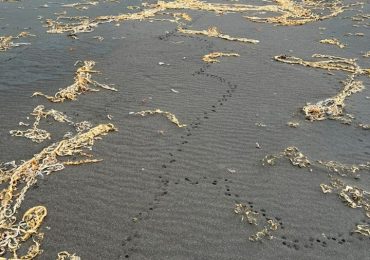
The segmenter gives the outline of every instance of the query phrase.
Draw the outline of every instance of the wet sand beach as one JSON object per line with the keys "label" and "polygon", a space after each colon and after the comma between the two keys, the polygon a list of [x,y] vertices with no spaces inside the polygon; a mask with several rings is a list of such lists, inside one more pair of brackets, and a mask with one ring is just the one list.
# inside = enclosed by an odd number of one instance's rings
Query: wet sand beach
{"label": "wet sand beach", "polygon": [[[361,68],[370,68],[370,59],[363,55],[370,50],[370,16],[359,22],[351,18],[357,15],[370,13],[370,2],[353,6],[334,17],[297,26],[289,26],[253,22],[243,17],[244,13],[216,14],[212,12],[183,9],[177,12],[188,14],[192,20],[182,24],[185,29],[202,30],[215,26],[226,35],[259,40],[254,44],[178,32],[179,23],[149,19],[99,24],[92,32],[75,34],[79,39],[63,34],[49,34],[44,26],[46,18],[54,18],[65,9],[69,16],[95,16],[139,12],[133,6],[142,6],[140,1],[99,2],[85,10],[63,7],[59,4],[37,0],[14,2],[0,2],[0,35],[17,35],[24,30],[35,35],[16,40],[31,44],[12,48],[0,54],[0,162],[29,160],[44,148],[62,140],[66,132],[76,133],[72,125],[48,118],[40,120],[40,127],[51,133],[51,138],[39,144],[22,137],[11,136],[8,131],[27,128],[18,125],[20,121],[32,124],[33,118],[30,114],[37,105],[63,112],[76,122],[89,121],[93,126],[112,123],[118,129],[96,141],[90,152],[102,162],[70,166],[61,171],[38,175],[37,182],[28,191],[17,215],[20,220],[29,208],[39,205],[47,207],[47,214],[39,229],[45,235],[40,247],[44,251],[34,259],[56,259],[59,251],[67,251],[86,259],[370,259],[368,236],[353,232],[357,225],[370,225],[370,217],[366,215],[366,207],[350,208],[336,192],[324,194],[319,184],[330,183],[330,177],[339,178],[352,187],[370,191],[370,169],[356,171],[356,175],[338,174],[319,164],[317,160],[339,162],[350,165],[370,162],[370,145],[369,130],[361,128],[358,124],[370,124],[370,76],[358,75],[366,88],[345,98],[345,112],[355,116],[349,125],[337,120],[310,121],[305,118],[302,107],[334,96],[344,88],[342,83],[350,73],[288,64],[274,60],[276,55],[287,55],[309,60],[317,53],[354,59]],[[104,89],[79,95],[77,100],[54,103],[41,96],[30,97],[37,91],[50,95],[73,83],[78,61],[95,60],[93,80],[117,88],[117,92]],[[284,155],[273,165],[262,165],[265,156],[279,153],[291,146],[297,147],[311,162],[310,167],[296,167]],[[258,216],[258,225],[253,225],[234,212],[235,204],[247,204]],[[142,116],[131,113],[156,109],[172,113],[186,127],[178,127],[161,114]],[[265,227],[268,220],[276,221],[279,227],[258,242],[248,238]],[[213,52],[238,53],[239,57],[220,57],[216,63],[205,63],[202,56]],[[335,38],[346,44],[345,48],[319,42],[328,38]],[[260,1],[241,1],[224,3],[261,5]],[[298,127],[289,127],[287,122],[298,122]],[[370,200],[369,194],[364,192],[365,202]],[[339,1],[349,5],[353,1]],[[259,15],[258,11],[247,14]]]}

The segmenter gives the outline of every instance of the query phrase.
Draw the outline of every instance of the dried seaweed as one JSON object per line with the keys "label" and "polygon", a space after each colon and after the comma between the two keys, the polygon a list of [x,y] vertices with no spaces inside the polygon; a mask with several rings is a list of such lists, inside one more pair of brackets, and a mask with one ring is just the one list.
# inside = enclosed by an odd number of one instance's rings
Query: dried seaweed
{"label": "dried seaweed", "polygon": [[259,214],[253,210],[253,209],[248,206],[244,204],[235,204],[234,211],[235,214],[240,215],[241,215],[241,219],[243,222],[245,218],[249,224],[257,225],[258,223],[258,218]]}
{"label": "dried seaweed", "polygon": [[309,67],[324,69],[329,71],[334,70],[348,72],[356,76],[361,75],[368,75],[370,78],[370,69],[363,69],[356,63],[356,59],[351,59],[333,56],[319,54],[315,54],[311,57],[321,60],[315,61],[306,61],[300,58],[292,56],[282,55],[276,56],[273,58],[277,61],[290,64],[297,64]]}
{"label": "dried seaweed", "polygon": [[325,161],[321,160],[315,161],[311,161],[308,156],[304,155],[297,147],[292,146],[288,147],[281,152],[276,154],[268,155],[262,160],[263,165],[268,165],[272,166],[275,165],[277,160],[283,158],[288,158],[292,165],[297,166],[301,168],[311,168],[311,166],[319,167],[324,168],[330,172],[332,172],[342,176],[354,177],[357,178],[360,171],[370,171],[370,162],[359,164],[345,164],[340,162],[334,161]]}
{"label": "dried seaweed", "polygon": [[[22,220],[18,220],[19,210],[27,192],[37,181],[39,177],[44,176],[57,171],[63,170],[68,163],[65,163],[58,158],[74,156],[86,156],[85,150],[91,150],[95,140],[100,138],[100,136],[105,135],[112,131],[116,130],[112,124],[103,124],[95,127],[85,133],[81,133],[69,139],[48,146],[29,160],[23,162],[18,166],[5,168],[2,166],[0,183],[6,186],[0,192],[1,205],[0,208],[0,232],[2,236],[0,243],[0,255],[12,254],[12,258],[17,259],[32,259],[41,253],[40,244],[44,235],[38,230],[44,218],[47,214],[46,208],[42,206],[37,206],[27,210],[23,216]],[[30,246],[26,255],[18,257],[17,251],[27,242],[33,240],[33,245]]]}
{"label": "dried seaweed", "polygon": [[81,258],[80,257],[75,255],[76,254],[72,254],[66,251],[63,251],[58,253],[58,258],[55,260],[81,260]]}
{"label": "dried seaweed", "polygon": [[88,1],[84,2],[80,2],[68,4],[63,4],[62,7],[65,7],[74,8],[78,10],[86,10],[90,7],[87,6],[95,6],[100,2],[96,1],[95,2],[93,1],[86,2]]}
{"label": "dried seaweed", "polygon": [[333,161],[324,161],[318,160],[317,162],[322,165],[330,171],[338,174],[344,176],[357,176],[357,173],[364,170],[370,171],[370,162],[368,162],[364,164],[344,164],[339,162]]}
{"label": "dried seaweed", "polygon": [[[11,130],[10,133],[13,136],[20,137],[24,137],[30,139],[34,142],[39,143],[51,138],[51,134],[47,131],[39,128],[40,121],[48,117],[52,117],[56,121],[62,123],[67,123],[75,127],[76,132],[80,133],[90,129],[92,126],[91,122],[85,121],[75,123],[67,116],[63,113],[54,109],[46,110],[43,105],[38,105],[40,106],[35,107],[31,115],[35,117],[35,120],[32,126],[33,127],[26,130]],[[20,125],[28,126],[29,125],[20,121]]]}
{"label": "dried seaweed", "polygon": [[[259,214],[250,207],[244,204],[235,204],[234,210],[234,214],[241,215],[241,221],[242,221],[246,220],[249,224],[257,226],[260,224],[260,218]],[[271,234],[272,231],[276,231],[279,227],[279,223],[275,220],[271,219],[269,219],[266,224],[262,229],[258,231],[254,234],[249,237],[250,242],[251,241],[260,241],[265,238],[269,239],[273,239],[273,236]]]}
{"label": "dried seaweed", "polygon": [[361,224],[363,225],[356,225],[356,229],[352,232],[357,233],[358,233],[365,236],[370,236],[370,225],[366,224]]}
{"label": "dried seaweed", "polygon": [[295,128],[299,127],[299,122],[293,122],[291,121],[287,123],[287,125],[293,128]]}
{"label": "dried seaweed", "polygon": [[334,38],[329,38],[331,39],[326,39],[320,40],[320,43],[328,44],[333,45],[335,45],[339,47],[340,48],[345,48],[346,46],[345,44],[341,43],[338,39]]}
{"label": "dried seaweed", "polygon": [[[246,16],[244,17],[250,20],[256,22],[270,23],[275,24],[289,26],[303,25],[312,22],[319,21],[331,18],[336,16],[343,12],[351,6],[349,5],[343,5],[338,1],[329,1],[331,2],[319,1],[307,0],[299,2],[295,2],[292,0],[275,0],[277,9],[279,10],[275,11],[281,14],[277,16],[267,17],[260,17]],[[325,12],[327,14],[322,14]]]}
{"label": "dried seaweed", "polygon": [[332,97],[318,102],[314,104],[307,103],[307,105],[303,107],[303,111],[307,119],[311,121],[319,121],[327,119],[331,119],[340,120],[345,123],[351,123],[352,116],[348,114],[344,116],[345,99],[353,94],[361,91],[365,88],[362,81],[355,81],[352,76],[344,82],[344,87],[339,93]]}
{"label": "dried seaweed", "polygon": [[263,160],[263,164],[274,165],[275,165],[277,159],[284,158],[288,158],[292,165],[297,166],[301,168],[310,168],[311,163],[307,157],[296,147],[292,146],[293,147],[288,147],[281,152],[277,154],[273,155],[267,155]]}
{"label": "dried seaweed", "polygon": [[270,239],[270,240],[274,238],[271,234],[271,231],[275,231],[278,229],[279,225],[279,223],[275,220],[270,219],[270,220],[267,221],[267,225],[264,226],[262,230],[258,231],[253,235],[252,234],[249,238],[250,241],[260,241],[265,238]]}
{"label": "dried seaweed", "polygon": [[24,45],[30,45],[30,43],[14,43],[13,40],[23,38],[30,36],[35,36],[27,32],[21,32],[19,35],[15,36],[0,36],[0,52],[5,51],[14,47],[18,47]]}
{"label": "dried seaweed", "polygon": [[356,77],[362,75],[366,75],[370,77],[370,69],[366,69],[362,68],[356,63],[356,59],[350,59],[339,57],[319,54],[315,54],[311,57],[321,59],[317,61],[306,61],[300,58],[282,55],[274,57],[276,61],[292,64],[297,64],[309,67],[324,69],[329,71],[334,70],[348,72],[350,73],[349,77],[344,83],[344,87],[339,93],[332,97],[318,102],[314,105],[309,103],[303,107],[303,111],[307,119],[314,121],[318,121],[328,119],[332,119],[339,120],[346,124],[350,124],[352,122],[353,116],[349,114],[344,114],[344,109],[345,105],[344,102],[346,98],[353,94],[361,91],[365,88],[362,81],[355,80]]}
{"label": "dried seaweed", "polygon": [[163,111],[159,109],[154,109],[156,110],[144,110],[144,111],[129,113],[131,114],[144,116],[148,115],[161,114],[163,115],[169,120],[176,125],[181,128],[184,127],[186,127],[186,124],[181,124],[175,115],[169,112]]}
{"label": "dried seaweed", "polygon": [[348,207],[355,208],[363,208],[365,212],[366,216],[370,218],[370,192],[364,190],[358,187],[348,185],[341,180],[337,178],[332,177],[330,184],[321,184],[322,191],[325,193],[331,193],[336,192],[339,197]]}
{"label": "dried seaweed", "polygon": [[84,61],[84,65],[78,68],[75,74],[74,78],[75,82],[71,85],[63,89],[60,89],[54,96],[50,96],[46,95],[41,92],[35,92],[32,96],[42,96],[46,97],[49,101],[54,102],[63,102],[66,100],[76,100],[79,95],[91,91],[95,92],[100,90],[92,87],[97,87],[113,91],[117,91],[118,90],[105,84],[102,84],[92,79],[92,74],[100,72],[93,69],[96,63],[93,61]]}
{"label": "dried seaweed", "polygon": [[217,27],[211,27],[206,30],[194,30],[184,29],[180,27],[179,26],[178,31],[185,34],[196,35],[203,35],[205,36],[219,38],[231,41],[235,41],[247,43],[251,43],[255,44],[259,42],[258,40],[245,38],[238,38],[232,37],[228,35],[224,34],[217,29]]}
{"label": "dried seaweed", "polygon": [[[334,1],[330,3],[305,0],[297,3],[292,0],[275,0],[275,4],[263,5],[233,4],[210,3],[196,0],[177,0],[170,2],[159,1],[155,4],[142,4],[147,8],[135,13],[121,14],[117,15],[99,16],[95,18],[83,17],[74,17],[58,16],[55,20],[49,19],[45,21],[48,33],[68,33],[75,38],[78,33],[88,32],[92,31],[101,24],[115,22],[119,22],[131,20],[140,20],[151,19],[167,10],[198,10],[212,12],[219,14],[230,13],[242,13],[250,11],[271,12],[281,14],[273,17],[260,17],[244,16],[248,19],[257,22],[273,23],[283,25],[300,25],[316,21],[327,19],[338,15],[352,5],[343,5],[338,1]],[[67,5],[74,7],[87,8],[78,3]],[[323,9],[326,14],[322,14]],[[320,12],[315,11],[320,10]]]}
{"label": "dried seaweed", "polygon": [[[274,0],[275,4],[261,5],[235,4],[213,3],[194,0],[184,0],[180,1],[174,1],[170,2],[158,1],[157,5],[152,5],[152,7],[159,7],[167,9],[184,9],[205,11],[214,12],[218,14],[233,13],[242,13],[250,11],[270,12],[279,13],[279,16],[271,17],[261,17],[246,16],[244,17],[255,22],[261,22],[278,24],[283,25],[302,25],[307,23],[326,19],[334,17],[348,9],[349,5],[343,5],[338,1],[329,2],[317,1],[307,1],[295,2],[291,0]],[[323,10],[328,14],[321,14]],[[320,12],[315,12],[316,10],[320,10]]]}
{"label": "dried seaweed", "polygon": [[210,63],[217,63],[220,61],[216,58],[223,57],[239,57],[240,55],[236,53],[231,53],[217,52],[213,52],[203,56],[202,60],[205,62]]}

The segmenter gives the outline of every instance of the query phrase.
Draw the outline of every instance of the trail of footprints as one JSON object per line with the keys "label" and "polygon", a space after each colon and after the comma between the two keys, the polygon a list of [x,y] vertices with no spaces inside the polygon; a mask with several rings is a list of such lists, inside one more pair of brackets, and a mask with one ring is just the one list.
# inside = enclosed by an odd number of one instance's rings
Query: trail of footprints
{"label": "trail of footprints", "polygon": [[[201,126],[205,121],[211,118],[214,113],[224,105],[237,89],[237,85],[218,75],[207,73],[207,69],[212,65],[205,64],[191,75],[195,77],[200,76],[212,78],[220,82],[226,89],[222,95],[207,111],[203,111],[203,115],[198,117],[185,128],[185,133],[180,136],[180,141],[177,145],[176,151],[168,153],[169,157],[167,162],[162,165],[163,171],[158,177],[159,181],[156,194],[154,196],[153,201],[148,204],[148,210],[140,213],[133,217],[133,222],[135,226],[143,220],[150,218],[154,210],[160,205],[161,198],[168,195],[168,187],[170,183],[177,185],[181,183],[192,185],[206,184],[214,186],[221,185],[223,188],[221,194],[222,195],[233,200],[231,207],[235,203],[244,203],[238,200],[240,196],[231,189],[232,181],[229,175],[222,177],[210,179],[205,176],[194,179],[194,177],[186,177],[179,179],[169,180],[173,178],[167,170],[167,166],[176,163],[176,155],[185,151],[187,145],[191,142],[191,137]],[[361,240],[367,239],[360,236],[351,234],[347,236],[341,234],[331,235],[315,237],[310,237],[301,241],[296,238],[290,237],[286,235],[277,236],[274,238],[284,246],[292,250],[310,249],[317,247],[325,248],[335,244],[344,245],[352,242],[354,238]],[[133,226],[134,233],[126,238],[122,244],[124,250],[123,259],[129,258],[131,254],[135,252],[140,236]],[[267,220],[266,221],[274,218],[279,222],[280,226],[277,234],[283,234],[285,227],[280,217],[272,217],[268,216],[265,209],[254,210]],[[189,37],[204,42],[208,43],[206,47],[207,51],[212,51],[212,44],[207,39],[203,39],[195,36],[180,36],[183,37]],[[177,37],[176,31],[168,32],[164,35],[159,37],[160,40],[169,40],[170,37]],[[255,208],[253,202],[249,201],[248,203],[251,208]]]}
{"label": "trail of footprints", "polygon": [[[170,183],[170,174],[166,171],[167,165],[170,164],[176,163],[176,153],[180,153],[184,151],[184,146],[189,143],[189,139],[192,135],[194,130],[200,127],[203,122],[211,117],[211,114],[216,112],[218,108],[224,105],[228,98],[232,97],[232,93],[237,89],[238,86],[220,76],[207,73],[206,70],[211,65],[206,64],[192,74],[194,76],[203,76],[213,78],[217,80],[227,87],[225,93],[210,107],[208,111],[204,111],[202,117],[197,117],[185,130],[185,134],[180,137],[181,141],[177,145],[176,151],[169,154],[168,164],[161,165],[164,171],[158,176],[159,182],[157,189],[158,191],[154,196],[153,201],[149,203],[148,211],[144,212],[141,212],[134,216],[132,219],[134,225],[139,224],[142,220],[146,220],[151,216],[153,211],[158,207],[162,197],[168,195],[168,186]],[[132,253],[134,253],[137,245],[137,241],[141,236],[135,231],[135,227],[133,227],[134,235],[129,236],[124,240],[122,244],[124,251],[120,259],[129,258]],[[223,179],[225,190],[224,195],[228,197],[234,196],[233,197],[238,198],[239,194],[231,194],[230,187],[231,180]],[[188,177],[184,177],[184,179],[172,181],[175,186],[181,182],[193,185],[199,184],[201,180],[193,180]],[[175,36],[174,32],[167,32],[164,36],[160,36],[160,40],[168,40],[170,37]],[[213,185],[217,185],[217,183],[222,181],[222,180],[213,180],[208,184]],[[203,42],[208,42],[208,40],[190,36],[185,36],[200,40]],[[212,48],[211,44],[206,46],[208,51]],[[202,180],[208,181],[205,175]]]}

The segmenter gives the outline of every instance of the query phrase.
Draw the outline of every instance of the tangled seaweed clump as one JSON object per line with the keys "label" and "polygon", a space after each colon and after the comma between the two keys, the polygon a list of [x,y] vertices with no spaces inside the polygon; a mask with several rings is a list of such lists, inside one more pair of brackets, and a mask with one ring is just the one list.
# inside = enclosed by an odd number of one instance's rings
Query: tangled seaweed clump
{"label": "tangled seaweed clump", "polygon": [[[75,127],[77,133],[79,133],[87,130],[91,128],[92,126],[90,122],[86,121],[79,122],[75,123],[67,116],[63,113],[54,109],[46,110],[43,105],[38,105],[40,106],[35,107],[31,115],[35,116],[35,120],[31,128],[26,130],[11,130],[10,133],[13,136],[20,137],[24,137],[30,139],[34,142],[39,143],[51,138],[51,134],[48,131],[38,128],[41,120],[44,118],[51,117],[56,121],[62,123],[67,123]],[[28,126],[29,124],[24,123],[20,121],[19,125]]]}
{"label": "tangled seaweed clump", "polygon": [[217,27],[211,27],[206,30],[196,30],[184,29],[180,27],[178,30],[181,33],[193,35],[202,35],[210,37],[220,38],[225,40],[242,42],[245,43],[251,43],[256,44],[259,42],[258,40],[245,38],[232,37],[228,35],[224,34],[220,31],[219,31]]}
{"label": "tangled seaweed clump", "polygon": [[297,64],[309,67],[324,69],[329,71],[334,70],[348,72],[350,73],[349,77],[344,83],[344,88],[336,95],[330,98],[320,101],[315,104],[311,104],[309,103],[302,109],[307,119],[311,121],[319,121],[329,119],[339,120],[349,125],[352,122],[353,116],[349,114],[344,115],[345,99],[355,93],[360,92],[365,88],[362,81],[355,80],[356,77],[362,75],[370,76],[370,69],[366,69],[362,68],[356,63],[356,59],[350,59],[327,55],[315,54],[311,57],[322,59],[318,61],[306,61],[300,58],[282,55],[274,57],[276,61],[291,64]]}
{"label": "tangled seaweed clump", "polygon": [[351,123],[353,116],[348,114],[344,115],[345,99],[355,93],[361,92],[365,88],[362,81],[356,81],[351,77],[346,81],[344,83],[344,88],[336,95],[330,98],[320,101],[315,104],[311,104],[309,103],[305,106],[302,109],[307,119],[311,121],[319,121],[327,119],[331,119],[340,120],[343,122],[348,124]]}
{"label": "tangled seaweed clump", "polygon": [[76,254],[72,254],[66,251],[63,251],[58,253],[58,257],[57,260],[81,260],[81,258],[80,257],[75,255]]}
{"label": "tangled seaweed clump", "polygon": [[334,38],[329,38],[331,39],[326,39],[320,40],[320,43],[334,45],[338,46],[340,48],[345,48],[346,46],[345,44],[341,43],[338,39]]}
{"label": "tangled seaweed clump", "polygon": [[281,152],[276,154],[268,155],[262,160],[262,164],[271,166],[275,165],[277,160],[282,158],[286,158],[290,161],[293,166],[297,166],[301,168],[307,168],[311,169],[311,166],[320,167],[325,169],[330,172],[335,173],[341,176],[359,177],[358,173],[361,171],[370,171],[370,162],[359,164],[345,164],[340,162],[334,161],[324,161],[322,160],[312,161],[295,146],[290,146],[292,147],[288,147]]}
{"label": "tangled seaweed clump", "polygon": [[221,62],[216,58],[223,57],[239,57],[240,55],[236,53],[229,53],[217,52],[213,52],[203,56],[202,60],[207,63],[217,63]]}
{"label": "tangled seaweed clump", "polygon": [[356,225],[356,229],[352,232],[357,233],[358,233],[364,236],[370,236],[370,225],[366,224],[361,224],[363,225]]}
{"label": "tangled seaweed clump", "polygon": [[[281,14],[277,16],[267,17],[244,16],[249,20],[256,22],[270,23],[275,24],[287,26],[292,26],[303,25],[312,22],[319,21],[331,18],[336,16],[340,14],[350,7],[352,5],[343,5],[339,0],[324,2],[326,1],[321,1],[307,0],[303,1],[283,0],[275,0],[276,6],[278,9],[277,13]],[[326,14],[323,14],[323,9]],[[271,11],[270,9],[265,11]]]}
{"label": "tangled seaweed clump", "polygon": [[288,158],[292,165],[297,166],[301,168],[309,168],[311,164],[311,163],[307,157],[296,147],[292,146],[293,147],[288,147],[281,152],[275,155],[267,155],[263,160],[263,164],[274,165],[276,164],[276,160],[282,158]]}
{"label": "tangled seaweed clump", "polygon": [[[0,245],[0,255],[11,254],[14,259],[18,259],[17,251],[21,248],[22,244],[26,243],[29,239],[33,240],[34,244],[30,246],[27,254],[19,259],[32,259],[41,253],[40,244],[43,238],[43,234],[38,230],[43,220],[47,213],[46,208],[42,206],[37,206],[30,209],[24,214],[22,220],[18,220],[18,211],[23,201],[28,190],[35,184],[40,176],[48,175],[54,172],[63,170],[66,165],[76,165],[101,161],[94,159],[89,159],[90,155],[86,154],[83,150],[91,150],[97,138],[117,129],[111,124],[101,124],[91,129],[85,133],[80,133],[69,139],[60,141],[49,146],[29,160],[23,162],[18,166],[13,163],[5,165],[0,169],[0,179],[1,183],[7,186],[0,191],[0,198],[1,202],[0,213],[0,231],[3,235],[3,239]],[[69,157],[76,156],[88,157],[88,159],[73,161],[61,161],[59,157]]]}
{"label": "tangled seaweed clump", "polygon": [[63,89],[60,89],[54,96],[50,96],[45,94],[41,92],[35,92],[32,96],[42,96],[46,98],[50,101],[56,103],[63,102],[66,100],[76,100],[79,95],[90,91],[96,92],[100,89],[92,88],[91,86],[113,91],[117,91],[118,90],[105,84],[102,84],[92,79],[92,73],[99,73],[99,71],[93,70],[95,63],[94,61],[84,61],[84,65],[78,68],[75,74],[74,78],[75,82],[71,85]]}
{"label": "tangled seaweed clump", "polygon": [[329,193],[336,192],[341,200],[348,206],[352,208],[363,208],[365,212],[366,216],[370,218],[370,192],[364,190],[358,187],[345,184],[343,181],[337,178],[332,178],[330,184],[321,184],[320,186],[324,194],[325,193]]}
{"label": "tangled seaweed clump", "polygon": [[180,128],[188,126],[185,124],[181,124],[175,115],[169,112],[160,110],[161,109],[156,109],[154,110],[146,110],[138,112],[132,112],[129,114],[139,115],[144,116],[142,117],[149,115],[159,114],[163,115],[169,120]]}
{"label": "tangled seaweed clump", "polygon": [[30,45],[30,43],[14,43],[13,40],[23,38],[30,36],[35,36],[27,32],[21,32],[19,35],[15,36],[0,36],[0,52],[3,52],[14,47],[18,47],[24,45]]}
{"label": "tangled seaweed clump", "polygon": [[333,56],[329,55],[317,54],[313,54],[312,57],[313,58],[321,59],[317,61],[307,61],[297,57],[284,55],[279,55],[274,57],[275,60],[281,62],[291,64],[297,64],[309,67],[324,69],[330,71],[334,70],[348,72],[357,76],[362,75],[366,75],[370,77],[370,69],[363,69],[356,63],[356,59],[351,59]]}
{"label": "tangled seaweed clump", "polygon": [[[247,220],[248,223],[256,226],[259,225],[260,220],[259,218],[259,214],[251,208],[248,206],[244,204],[235,204],[234,210],[234,214],[241,215],[241,219],[242,221]],[[270,240],[274,238],[270,232],[275,231],[279,228],[279,224],[276,220],[272,219],[268,219],[266,224],[262,229],[258,231],[254,234],[249,237],[250,242],[251,241],[260,241],[264,239],[265,238],[270,239]]]}
{"label": "tangled seaweed clump", "polygon": [[[176,0],[171,2],[159,1],[154,4],[142,4],[146,8],[138,12],[125,14],[101,16],[91,18],[84,16],[69,17],[64,15],[59,15],[55,20],[51,19],[46,19],[45,24],[48,33],[69,33],[69,35],[76,38],[78,33],[82,33],[91,32],[101,24],[116,22],[121,22],[131,20],[136,20],[140,21],[148,19],[153,19],[158,15],[162,14],[169,10],[194,10],[212,12],[218,14],[254,12],[267,12],[281,14],[277,16],[267,17],[243,16],[249,20],[256,22],[270,23],[289,26],[294,25],[302,25],[311,22],[327,19],[334,17],[348,9],[352,5],[343,5],[339,1],[327,2],[307,0],[303,1],[283,0],[275,0],[273,4],[263,5],[237,4],[213,3],[196,0]],[[79,3],[68,5],[68,7],[73,7],[86,8],[86,4],[90,4],[90,1],[81,6]],[[320,13],[326,12],[325,15]]]}

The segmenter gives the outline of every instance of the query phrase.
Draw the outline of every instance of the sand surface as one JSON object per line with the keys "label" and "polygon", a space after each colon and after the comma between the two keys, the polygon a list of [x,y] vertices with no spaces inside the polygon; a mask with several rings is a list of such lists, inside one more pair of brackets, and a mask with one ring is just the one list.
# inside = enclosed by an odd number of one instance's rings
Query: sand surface
{"label": "sand surface", "polygon": [[[263,166],[261,160],[268,154],[277,153],[289,146],[296,146],[312,160],[333,160],[351,164],[369,161],[370,152],[369,131],[333,120],[308,122],[300,110],[303,105],[335,95],[342,87],[340,81],[346,79],[346,73],[339,72],[329,75],[327,71],[279,63],[273,60],[274,55],[287,54],[309,59],[312,54],[321,53],[350,58],[358,58],[362,67],[370,67],[370,59],[361,56],[370,49],[369,27],[354,28],[351,18],[357,11],[348,11],[332,19],[291,27],[254,23],[242,18],[240,14],[216,15],[212,13],[187,11],[193,20],[187,23],[188,28],[201,29],[216,26],[229,35],[258,39],[260,43],[253,45],[200,36],[191,36],[178,33],[174,23],[155,21],[127,21],[118,26],[103,24],[92,33],[80,34],[78,41],[62,35],[47,35],[37,16],[53,17],[53,13],[63,10],[58,4],[49,3],[47,8],[39,8],[45,1],[25,1],[16,3],[0,3],[0,35],[15,34],[27,26],[37,37],[23,39],[32,45],[12,49],[0,54],[0,161],[22,160],[30,158],[44,147],[62,138],[65,132],[74,130],[69,126],[51,121],[41,123],[52,132],[52,139],[39,144],[9,135],[10,129],[18,129],[18,121],[24,121],[35,106],[40,104],[65,112],[77,121],[87,120],[95,124],[112,122],[120,129],[98,141],[93,150],[96,157],[104,159],[101,163],[71,167],[40,179],[35,187],[28,194],[22,206],[22,212],[35,205],[44,205],[49,211],[42,228],[45,238],[41,248],[45,251],[36,259],[55,259],[58,252],[66,250],[86,259],[370,259],[369,238],[351,233],[356,224],[370,222],[361,209],[350,209],[334,194],[323,194],[319,184],[328,182],[328,170],[314,166],[312,171],[292,166],[287,160],[281,160],[273,167]],[[91,60],[97,61],[96,69],[103,73],[95,77],[99,82],[114,83],[119,92],[102,91],[79,96],[78,101],[53,104],[40,97],[30,97],[35,90],[51,94],[73,82],[75,60]],[[273,233],[274,239],[254,243],[247,238],[261,228],[244,223],[233,211],[235,203],[250,204],[263,218],[277,218],[281,227]],[[346,100],[346,110],[361,122],[370,123],[369,87]],[[131,12],[125,6],[138,5],[138,0],[122,3],[103,3],[83,11],[67,10],[74,14],[94,16],[104,14]],[[178,128],[163,116],[138,117],[128,113],[156,108],[173,113],[188,127]],[[214,51],[237,52],[241,57],[220,58],[220,63],[207,64],[202,61],[202,56]],[[352,178],[347,181],[365,189],[370,190],[370,174],[365,171],[358,180]],[[320,39],[334,37],[349,45],[343,49],[319,43]],[[345,33],[364,32],[363,37],[345,36]],[[287,126],[289,121],[300,122],[298,129]],[[370,78],[361,77],[366,87],[370,86]],[[370,4],[365,3],[363,13],[370,13]],[[101,43],[93,36],[103,36]]]}

